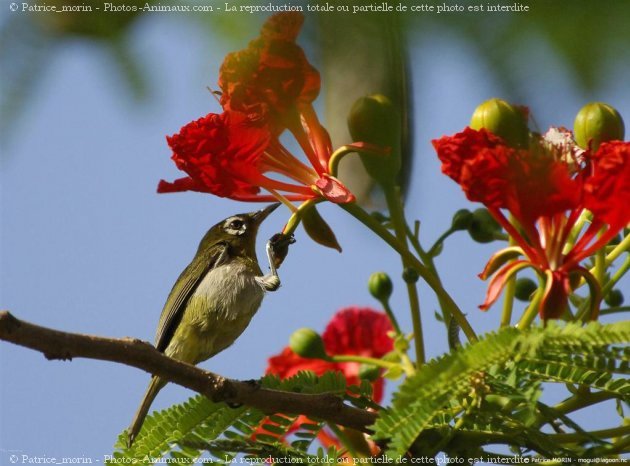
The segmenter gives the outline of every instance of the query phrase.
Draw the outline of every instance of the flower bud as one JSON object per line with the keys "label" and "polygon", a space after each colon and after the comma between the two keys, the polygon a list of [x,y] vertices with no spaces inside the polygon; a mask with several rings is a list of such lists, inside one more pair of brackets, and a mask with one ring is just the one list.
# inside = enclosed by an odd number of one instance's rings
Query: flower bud
{"label": "flower bud", "polygon": [[483,128],[504,139],[510,146],[518,148],[527,148],[529,140],[529,130],[527,124],[527,116],[525,108],[516,107],[501,99],[494,98],[484,102],[476,108],[470,122],[470,128],[477,130]]}
{"label": "flower bud", "polygon": [[394,349],[399,353],[406,353],[409,349],[409,342],[405,336],[401,335],[400,335],[395,338],[394,343]]}
{"label": "flower bud", "polygon": [[391,280],[389,276],[384,272],[375,272],[370,275],[368,282],[368,288],[373,297],[379,301],[386,302],[390,297],[393,291],[393,285]]}
{"label": "flower bud", "polygon": [[582,149],[588,149],[590,144],[591,150],[596,151],[602,142],[614,140],[623,140],[625,131],[623,119],[616,109],[609,105],[599,102],[594,102],[586,105],[580,110],[576,116],[574,123],[574,136],[577,143]]}
{"label": "flower bud", "polygon": [[389,149],[389,154],[360,154],[361,160],[369,175],[381,184],[390,185],[395,182],[401,167],[400,150],[401,126],[400,116],[396,108],[389,98],[380,94],[376,94],[359,98],[354,104],[348,116],[348,125],[351,136],[355,142],[363,142]]}
{"label": "flower bud", "polygon": [[474,241],[481,243],[488,243],[494,241],[501,230],[501,227],[492,216],[486,208],[479,208],[474,211],[472,215],[472,219],[468,228],[469,234]]}
{"label": "flower bud", "polygon": [[362,363],[359,367],[359,371],[358,375],[361,380],[366,380],[371,382],[376,380],[380,375],[381,369],[375,365]]}
{"label": "flower bud", "polygon": [[605,296],[604,300],[607,305],[611,307],[618,307],[622,305],[624,301],[624,297],[622,292],[618,289],[613,289]]}
{"label": "flower bud", "polygon": [[451,230],[455,231],[466,230],[469,226],[472,221],[473,215],[471,211],[467,209],[460,209],[454,214],[452,219]]}
{"label": "flower bud", "polygon": [[325,359],[329,359],[329,358],[325,350],[323,341],[320,335],[312,329],[306,328],[302,328],[295,331],[289,338],[289,346],[293,352],[302,357],[306,358]]}
{"label": "flower bud", "polygon": [[536,291],[538,287],[534,281],[528,278],[523,278],[516,279],[515,288],[515,295],[516,299],[526,302],[530,301],[532,294]]}
{"label": "flower bud", "polygon": [[419,280],[419,275],[417,271],[412,267],[406,267],[403,272],[402,277],[405,282],[410,284],[415,283]]}

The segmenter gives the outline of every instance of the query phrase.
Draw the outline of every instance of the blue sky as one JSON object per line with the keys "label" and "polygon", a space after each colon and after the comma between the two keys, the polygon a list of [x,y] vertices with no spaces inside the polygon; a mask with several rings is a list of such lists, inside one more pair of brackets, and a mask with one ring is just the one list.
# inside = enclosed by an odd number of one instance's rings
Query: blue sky
{"label": "blue sky", "polygon": [[[260,207],[195,193],[156,195],[157,180],[178,177],[164,138],[189,121],[219,108],[205,87],[214,85],[223,54],[243,46],[226,40],[210,41],[200,26],[175,15],[154,15],[140,23],[131,41],[151,77],[153,95],[142,107],[126,95],[119,77],[112,72],[101,49],[71,41],[56,52],[47,73],[2,153],[0,307],[37,324],[71,331],[117,337],[131,336],[152,341],[160,310],[175,279],[192,258],[201,237],[210,226],[233,213],[252,211]],[[128,425],[149,380],[149,375],[125,366],[89,360],[47,362],[42,354],[0,343],[0,462],[11,452],[33,456],[102,458],[111,452],[116,436]],[[228,377],[255,379],[264,372],[267,358],[284,348],[292,331],[302,326],[322,330],[334,312],[348,305],[376,305],[367,292],[366,281],[372,271],[385,270],[395,278],[401,274],[398,258],[357,222],[334,205],[320,208],[344,248],[343,254],[314,245],[301,231],[280,273],[284,287],[267,297],[252,323],[235,345],[202,366]],[[470,206],[456,185],[441,175],[429,140],[464,128],[475,105],[490,97],[506,97],[473,49],[442,30],[428,28],[414,36],[412,55],[415,100],[417,104],[416,157],[407,207],[409,219],[421,218],[423,243],[430,244],[450,223],[452,212]],[[553,124],[571,126],[576,111],[589,99],[612,102],[629,120],[630,98],[620,77],[628,69],[626,63],[609,71],[610,81],[596,96],[576,93],[562,64],[543,45],[530,48],[520,59],[529,103],[541,129]],[[500,319],[497,309],[482,314],[476,307],[483,299],[485,284],[476,277],[497,245],[479,246],[462,234],[449,241],[438,261],[447,288],[466,310],[478,332],[494,328]],[[429,356],[437,356],[446,349],[443,325],[432,318],[435,301],[426,287],[420,287]],[[289,212],[280,208],[266,221],[258,238],[261,261],[264,241],[285,224]],[[153,408],[162,408],[185,399],[191,394],[179,386],[168,386],[159,395]],[[392,303],[404,328],[411,329],[399,280]]]}

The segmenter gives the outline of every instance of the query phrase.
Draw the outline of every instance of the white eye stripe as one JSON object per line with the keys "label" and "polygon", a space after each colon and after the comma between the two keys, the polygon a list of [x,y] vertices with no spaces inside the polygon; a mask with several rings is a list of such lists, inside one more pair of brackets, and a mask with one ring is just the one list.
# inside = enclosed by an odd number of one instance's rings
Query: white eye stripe
{"label": "white eye stripe", "polygon": [[237,236],[239,236],[245,233],[245,231],[244,229],[238,230],[230,228],[228,228],[224,230],[229,234]]}

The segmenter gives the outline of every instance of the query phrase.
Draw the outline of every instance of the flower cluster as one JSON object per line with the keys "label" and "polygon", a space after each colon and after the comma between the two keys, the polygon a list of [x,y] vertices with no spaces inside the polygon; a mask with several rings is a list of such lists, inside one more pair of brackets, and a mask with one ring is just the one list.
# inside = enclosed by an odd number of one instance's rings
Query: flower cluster
{"label": "flower cluster", "polygon": [[[285,202],[323,198],[336,203],[347,203],[354,200],[352,193],[332,175],[329,164],[333,151],[328,133],[320,123],[312,105],[320,90],[319,73],[307,60],[303,51],[295,42],[304,18],[298,13],[280,13],[269,18],[263,26],[259,37],[249,43],[246,49],[227,55],[221,67],[218,84],[221,90],[220,102],[224,111],[220,114],[211,113],[182,127],[179,133],[167,138],[168,143],[173,152],[172,159],[189,176],[170,182],[160,181],[157,192],[198,191],[242,201],[270,201],[275,198]],[[306,155],[310,165],[305,164],[288,151],[278,138],[286,128],[290,131]],[[261,194],[262,188],[270,194]]]}
{"label": "flower cluster", "polygon": [[[379,358],[393,350],[393,340],[387,335],[393,329],[390,322],[385,314],[368,308],[348,307],[335,314],[323,333],[322,338],[326,353],[332,355],[352,355]],[[282,378],[288,378],[302,371],[312,371],[319,376],[328,371],[338,371],[343,373],[349,385],[356,385],[360,384],[359,369],[360,364],[356,362],[336,362],[300,357],[289,347],[285,347],[281,353],[270,358],[266,374],[275,374]],[[384,382],[383,378],[378,378],[374,383],[373,399],[377,402],[381,401],[383,394]]]}
{"label": "flower cluster", "polygon": [[[385,314],[368,308],[348,307],[335,314],[322,335],[325,350],[328,355],[350,355],[374,358],[380,358],[393,350],[393,341],[388,335],[392,329],[391,323]],[[281,353],[270,358],[266,373],[276,375],[283,379],[293,376],[302,371],[311,371],[319,376],[329,371],[337,371],[343,373],[348,385],[360,385],[360,379],[359,370],[361,365],[357,362],[336,362],[319,359],[304,358],[296,354],[290,347],[285,347]],[[382,400],[384,388],[384,378],[380,375],[373,383],[373,400],[378,403]],[[332,433],[321,429],[318,439],[325,446],[335,445],[339,447],[339,442]],[[296,428],[307,419],[301,416],[295,423]]]}
{"label": "flower cluster", "polygon": [[[484,204],[494,217],[514,240],[526,258],[505,263],[514,256],[505,250],[498,253],[490,260],[481,277],[493,275],[482,309],[486,309],[496,301],[507,280],[525,267],[533,267],[545,281],[545,288],[539,310],[541,317],[546,319],[560,317],[567,308],[569,295],[575,284],[574,276],[580,276],[597,289],[597,284],[590,272],[579,263],[602,248],[630,221],[630,142],[611,141],[600,144],[596,151],[580,148],[575,144],[571,132],[562,128],[553,128],[543,136],[532,135],[528,148],[515,148],[499,137],[483,128],[478,130],[467,128],[463,132],[432,141],[442,165],[442,171],[458,183],[462,188],[469,200]],[[575,231],[576,223],[585,210],[592,214],[588,229]],[[593,308],[593,318],[597,311]]]}

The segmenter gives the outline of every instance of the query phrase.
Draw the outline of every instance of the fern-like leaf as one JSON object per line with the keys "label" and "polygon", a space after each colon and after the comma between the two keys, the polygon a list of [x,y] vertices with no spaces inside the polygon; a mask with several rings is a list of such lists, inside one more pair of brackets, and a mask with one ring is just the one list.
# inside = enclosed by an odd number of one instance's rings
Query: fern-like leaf
{"label": "fern-like leaf", "polygon": [[[630,341],[630,322],[602,325],[596,322],[583,327],[577,324],[562,325],[551,323],[545,327],[534,327],[524,332],[512,327],[487,335],[479,341],[430,362],[403,383],[393,398],[393,407],[382,412],[374,426],[375,438],[388,441],[388,454],[393,457],[405,454],[421,433],[435,422],[436,417],[448,406],[448,402],[454,399],[462,399],[474,389],[471,379],[479,374],[494,374],[498,377],[504,377],[506,382],[514,384],[520,378],[515,374],[526,374],[527,385],[514,388],[519,391],[535,389],[535,384],[542,382],[568,382],[608,391],[622,399],[630,397],[630,382],[626,379],[614,377],[612,373],[626,373],[628,369],[628,348],[610,345],[627,345]],[[537,438],[540,448],[548,448],[543,437]],[[519,400],[514,394],[507,394],[512,402]],[[535,407],[530,403],[530,410]]]}

